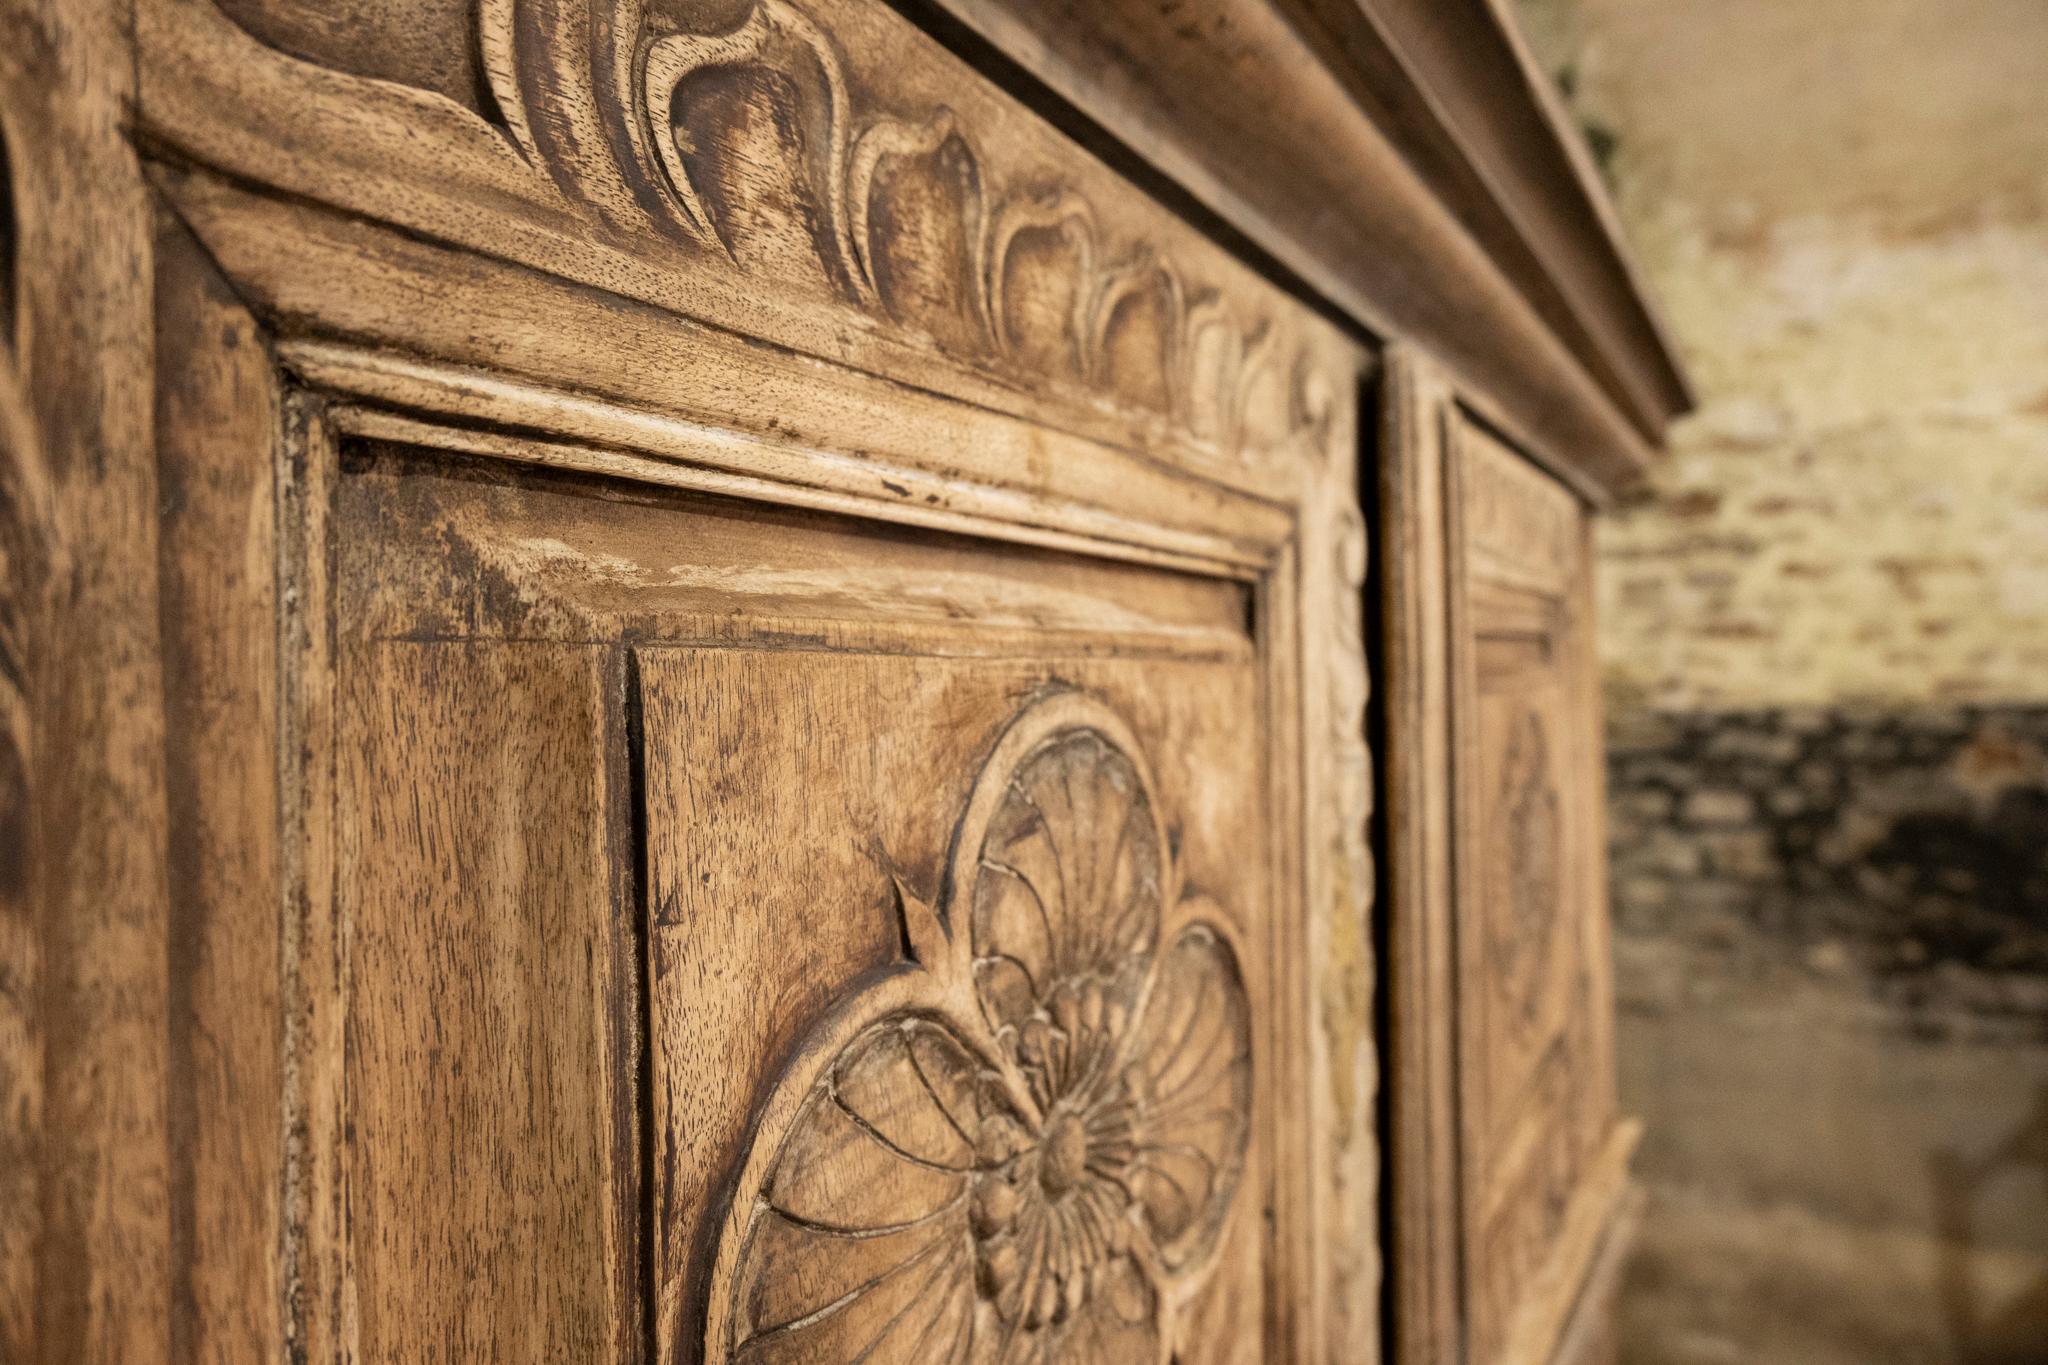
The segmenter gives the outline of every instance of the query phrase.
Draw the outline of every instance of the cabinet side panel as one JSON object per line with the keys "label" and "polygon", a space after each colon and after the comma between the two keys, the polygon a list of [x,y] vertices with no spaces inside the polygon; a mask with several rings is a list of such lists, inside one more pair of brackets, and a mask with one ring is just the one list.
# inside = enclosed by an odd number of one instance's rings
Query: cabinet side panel
{"label": "cabinet side panel", "polygon": [[157,588],[157,492],[150,440],[149,209],[126,130],[133,101],[128,5],[108,0],[7,0],[0,4],[0,131],[6,142],[6,186],[0,190],[0,272],[8,281],[0,338],[0,1211],[0,1357],[85,1365],[154,1365],[170,1356],[170,1231],[166,1133],[165,798]]}

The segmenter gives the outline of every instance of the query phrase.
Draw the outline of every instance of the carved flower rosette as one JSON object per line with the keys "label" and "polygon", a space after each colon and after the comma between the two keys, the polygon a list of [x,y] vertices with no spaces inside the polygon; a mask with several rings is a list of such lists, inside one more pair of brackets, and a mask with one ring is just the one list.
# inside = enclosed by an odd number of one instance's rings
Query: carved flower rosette
{"label": "carved flower rosette", "polygon": [[1164,1361],[1172,1347],[1171,1315],[1197,1286],[1223,1233],[1245,1160],[1250,1114],[1250,1012],[1229,926],[1212,901],[1181,894],[1149,773],[1127,728],[1099,702],[1070,692],[1036,702],[1006,729],[981,771],[956,831],[936,906],[897,883],[908,963],[850,995],[813,1029],[764,1109],[724,1226],[710,1290],[705,1358],[746,1362]]}

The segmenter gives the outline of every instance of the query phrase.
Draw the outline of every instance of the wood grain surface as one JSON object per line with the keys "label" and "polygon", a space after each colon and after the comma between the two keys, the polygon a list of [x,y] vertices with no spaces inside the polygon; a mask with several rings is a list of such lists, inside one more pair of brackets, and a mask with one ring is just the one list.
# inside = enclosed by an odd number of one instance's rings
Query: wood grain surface
{"label": "wood grain surface", "polygon": [[[1389,645],[1394,770],[1389,886],[1430,902],[1456,883],[1458,935],[1393,939],[1396,1083],[1430,1072],[1424,1119],[1395,1096],[1394,1257],[1456,1216],[1476,1257],[1395,1298],[1400,1333],[1472,1333],[1491,1359],[1535,1358],[1625,1183],[1625,1130],[1613,1123],[1600,936],[1583,506],[1635,470],[1671,385],[1592,220],[1519,178],[1482,246],[1451,225],[1471,190],[1404,169],[1338,45],[1303,40],[1304,5],[1242,1],[1237,73],[1283,73],[1227,139],[1174,103],[1080,102],[930,5],[856,0],[0,0],[0,1361],[102,1363],[978,1360],[1373,1362],[1381,1357],[1380,1059],[1366,574],[1381,533],[1420,653]],[[1120,1],[1090,71],[1157,86],[1189,57]],[[1414,1197],[1406,1174],[1440,1107],[1460,1116],[1467,1185]],[[1304,112],[1324,118],[1341,183],[1292,182]],[[1377,461],[1432,462],[1436,484],[1360,509]],[[1157,170],[1194,145],[1246,172],[1175,188]],[[1281,255],[1228,227],[1259,184],[1258,222],[1309,252]],[[1530,223],[1527,260],[1488,257]]]}
{"label": "wood grain surface", "polygon": [[1579,501],[1462,409],[1442,372],[1407,353],[1391,365],[1388,419],[1398,453],[1385,472],[1386,506],[1403,530],[1388,548],[1390,775],[1400,796],[1389,822],[1392,873],[1388,952],[1395,963],[1391,1175],[1397,1218],[1394,1241],[1395,1351],[1401,1361],[1549,1362],[1563,1341],[1596,1342],[1607,1299],[1583,1307],[1600,1247],[1616,1242],[1636,1128],[1616,1112],[1598,697],[1590,628],[1591,567],[1588,517]]}

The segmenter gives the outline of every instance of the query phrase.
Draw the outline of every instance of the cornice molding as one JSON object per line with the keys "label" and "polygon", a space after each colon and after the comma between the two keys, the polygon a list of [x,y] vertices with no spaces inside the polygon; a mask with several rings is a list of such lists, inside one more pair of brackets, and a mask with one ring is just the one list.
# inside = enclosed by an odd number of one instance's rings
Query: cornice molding
{"label": "cornice molding", "polygon": [[1694,403],[1691,388],[1656,306],[1640,275],[1599,171],[1569,111],[1512,20],[1509,0],[1295,0],[1333,12],[1364,17],[1406,74],[1394,89],[1423,96],[1435,125],[1415,132],[1442,145],[1484,197],[1477,203],[1455,190],[1452,171],[1441,177],[1445,201],[1549,317],[1589,355],[1589,366],[1613,372],[1608,385],[1653,438]]}

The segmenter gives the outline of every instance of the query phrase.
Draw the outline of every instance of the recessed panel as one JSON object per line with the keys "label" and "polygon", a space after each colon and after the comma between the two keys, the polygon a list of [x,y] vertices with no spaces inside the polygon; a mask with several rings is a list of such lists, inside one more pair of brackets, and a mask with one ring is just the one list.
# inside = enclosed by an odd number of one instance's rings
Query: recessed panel
{"label": "recessed panel", "polygon": [[338,900],[346,941],[344,1164],[350,1290],[357,1322],[357,1359],[365,1362],[631,1360],[638,1336],[639,1275],[635,1085],[638,964],[620,797],[626,777],[616,670],[601,648],[541,641],[453,644],[352,639],[339,651]]}
{"label": "recessed panel", "polygon": [[1270,1236],[1274,933],[1269,725],[1248,585],[1147,567],[365,447],[345,458],[336,495],[341,891],[348,965],[344,1181],[353,1225],[347,1272],[362,1359],[874,1361],[1261,1359],[1276,1285]]}
{"label": "recessed panel", "polygon": [[1593,733],[1583,512],[1570,493],[1483,432],[1467,426],[1454,449],[1455,603],[1453,642],[1458,803],[1453,835],[1460,869],[1456,896],[1458,1087],[1464,1158],[1462,1198],[1467,1232],[1465,1280],[1473,1359],[1487,1361],[1548,1359],[1604,1218],[1614,1120],[1613,1078],[1602,1022],[1610,1008],[1597,813],[1597,736]]}

